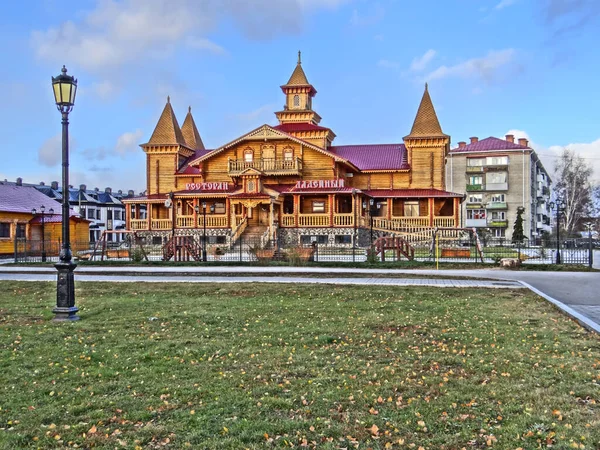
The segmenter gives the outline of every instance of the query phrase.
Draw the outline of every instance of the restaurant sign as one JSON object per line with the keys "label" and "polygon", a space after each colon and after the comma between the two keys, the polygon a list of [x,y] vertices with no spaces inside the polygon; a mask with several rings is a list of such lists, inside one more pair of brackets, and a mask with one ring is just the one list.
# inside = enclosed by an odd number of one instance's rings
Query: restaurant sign
{"label": "restaurant sign", "polygon": [[341,188],[345,187],[345,179],[336,179],[334,180],[301,180],[297,182],[294,188],[297,189],[326,188]]}
{"label": "restaurant sign", "polygon": [[186,183],[186,190],[191,190],[195,191],[198,190],[221,191],[225,191],[229,190],[229,182],[205,182],[201,183]]}

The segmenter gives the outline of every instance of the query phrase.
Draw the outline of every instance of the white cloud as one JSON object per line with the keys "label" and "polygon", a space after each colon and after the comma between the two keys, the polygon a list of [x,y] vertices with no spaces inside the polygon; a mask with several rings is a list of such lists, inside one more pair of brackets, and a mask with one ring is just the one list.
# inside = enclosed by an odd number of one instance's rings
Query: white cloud
{"label": "white cloud", "polygon": [[235,116],[243,121],[250,122],[255,122],[260,121],[257,119],[264,119],[268,115],[272,115],[275,110],[276,105],[272,104],[267,104],[247,113],[238,114]]}
{"label": "white cloud", "polygon": [[377,65],[380,67],[390,69],[397,69],[401,66],[398,62],[385,59],[382,59],[378,61]]}
{"label": "white cloud", "polygon": [[365,27],[374,25],[378,23],[385,18],[385,11],[383,7],[378,3],[376,3],[371,11],[365,14],[359,13],[358,9],[354,9],[350,20],[350,24],[355,27]]}
{"label": "white cloud", "polygon": [[115,153],[122,155],[122,156],[129,152],[138,150],[138,146],[143,136],[143,131],[139,129],[133,132],[128,132],[124,133],[117,138],[115,149]]}
{"label": "white cloud", "polygon": [[410,70],[417,72],[423,71],[427,66],[432,59],[436,56],[437,52],[433,49],[429,49],[420,57],[413,59],[412,64],[411,62]]}
{"label": "white cloud", "polygon": [[564,145],[553,145],[546,147],[531,140],[527,132],[516,129],[512,129],[504,134],[513,134],[516,142],[518,138],[524,138],[529,140],[529,146],[535,150],[542,161],[547,171],[552,175],[554,172],[554,165],[556,160],[564,148],[572,150],[578,155],[584,158],[593,168],[593,175],[592,177],[596,184],[600,183],[600,138],[594,141],[587,143],[571,143]]}
{"label": "white cloud", "polygon": [[505,8],[511,6],[517,2],[519,0],[502,0],[497,4],[496,4],[494,8],[497,10],[500,10]]}
{"label": "white cloud", "polygon": [[100,78],[95,91],[100,95],[109,95],[109,82],[113,84],[112,89],[119,88],[125,83],[128,73],[132,74],[129,81],[138,76],[142,67],[146,67],[173,56],[178,48],[185,46],[215,54],[226,53],[221,45],[206,38],[221,22],[233,21],[235,28],[251,39],[270,39],[278,35],[298,34],[302,29],[307,15],[318,9],[333,8],[343,4],[346,0],[257,0],[250,2],[243,0],[218,0],[208,1],[186,0],[99,0],[91,10],[74,15],[74,19],[31,33],[31,45],[37,58],[53,63],[60,67],[65,60],[79,70]]}
{"label": "white cloud", "polygon": [[104,80],[100,82],[93,82],[91,88],[93,93],[98,97],[103,100],[107,100],[114,96],[115,92],[118,90],[112,82],[108,80]]}
{"label": "white cloud", "polygon": [[206,50],[212,53],[217,54],[225,54],[226,50],[221,46],[206,38],[194,37],[190,36],[187,40],[188,47],[195,49],[202,50]]}
{"label": "white cloud", "polygon": [[48,140],[44,141],[38,150],[38,159],[39,163],[43,165],[48,167],[52,167],[57,165],[61,162],[62,154],[62,135],[59,134],[47,139]]}
{"label": "white cloud", "polygon": [[512,66],[515,64],[516,50],[511,48],[497,51],[490,51],[485,57],[473,58],[458,64],[451,66],[442,65],[428,74],[425,78],[425,81],[429,81],[452,77],[481,79],[489,83],[493,81],[498,76],[498,72],[504,68]]}

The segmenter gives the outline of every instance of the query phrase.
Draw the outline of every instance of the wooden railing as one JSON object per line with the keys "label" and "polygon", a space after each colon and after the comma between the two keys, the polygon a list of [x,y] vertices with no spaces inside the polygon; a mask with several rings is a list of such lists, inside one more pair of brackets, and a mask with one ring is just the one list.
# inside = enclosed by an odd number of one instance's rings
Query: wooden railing
{"label": "wooden railing", "polygon": [[[227,227],[227,215],[206,215],[206,227],[211,228],[218,228]],[[204,216],[199,214],[198,219],[198,227],[204,227]]]}
{"label": "wooden railing", "polygon": [[334,214],[334,226],[353,226],[354,224],[354,214],[350,213],[351,214]]}
{"label": "wooden railing", "polygon": [[454,227],[455,225],[455,221],[453,216],[435,216],[434,219],[434,226],[437,227]]}
{"label": "wooden railing", "polygon": [[192,215],[188,216],[178,216],[176,219],[176,223],[177,227],[186,228],[193,228],[194,226],[194,217],[195,216]]}
{"label": "wooden railing", "polygon": [[[373,226],[376,228],[395,230],[414,227],[429,227],[429,217],[407,217],[387,219],[373,217]],[[365,226],[370,226],[368,217],[366,220],[367,225]]]}
{"label": "wooden railing", "polygon": [[169,219],[151,219],[151,230],[168,230],[172,228],[172,221]]}
{"label": "wooden railing", "polygon": [[279,173],[287,173],[300,174],[302,170],[302,160],[298,157],[290,160],[266,159],[256,159],[252,161],[245,161],[244,159],[228,160],[228,172],[230,175],[240,173],[250,168],[255,169],[268,174]]}
{"label": "wooden railing", "polygon": [[242,234],[245,230],[247,226],[247,217],[243,216],[241,219],[240,223],[232,230],[232,235],[230,243],[231,246],[233,246],[235,242]]}
{"label": "wooden railing", "polygon": [[284,227],[295,227],[295,216],[292,214],[284,214],[283,216],[282,214],[281,226]]}
{"label": "wooden railing", "polygon": [[130,222],[130,226],[131,230],[148,230],[148,220],[146,219],[131,219]]}
{"label": "wooden railing", "polygon": [[305,227],[303,226],[314,227],[329,227],[329,214],[298,214],[298,226]]}

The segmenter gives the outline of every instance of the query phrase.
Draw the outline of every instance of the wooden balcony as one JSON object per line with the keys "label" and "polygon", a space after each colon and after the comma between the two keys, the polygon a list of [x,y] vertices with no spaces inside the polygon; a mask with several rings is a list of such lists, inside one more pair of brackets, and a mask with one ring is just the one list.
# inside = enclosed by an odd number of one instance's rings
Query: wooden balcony
{"label": "wooden balcony", "polygon": [[453,216],[435,216],[434,219],[434,226],[444,228],[455,227],[455,223],[454,218]]}
{"label": "wooden balcony", "polygon": [[228,165],[228,174],[232,176],[238,175],[248,169],[254,169],[269,175],[302,175],[302,160],[297,157],[290,160],[266,159],[256,159],[252,161],[246,161],[242,159],[229,160]]}
{"label": "wooden balcony", "polygon": [[138,230],[148,230],[148,220],[146,219],[131,219],[130,222],[130,228],[135,231]]}
{"label": "wooden balcony", "polygon": [[295,220],[295,216],[292,214],[284,214],[283,216],[282,214],[281,226],[284,227],[295,227],[296,225]]}
{"label": "wooden balcony", "polygon": [[298,214],[298,227],[328,227],[330,223],[329,220],[329,214]]}
{"label": "wooden balcony", "polygon": [[[194,215],[188,216],[178,216],[176,222],[178,228],[202,228],[204,225],[204,215],[198,215],[198,222],[196,226],[194,223]],[[227,215],[206,215],[206,228],[220,228],[227,227]]]}
{"label": "wooden balcony", "polygon": [[170,230],[172,227],[172,221],[169,219],[151,219],[151,230]]}

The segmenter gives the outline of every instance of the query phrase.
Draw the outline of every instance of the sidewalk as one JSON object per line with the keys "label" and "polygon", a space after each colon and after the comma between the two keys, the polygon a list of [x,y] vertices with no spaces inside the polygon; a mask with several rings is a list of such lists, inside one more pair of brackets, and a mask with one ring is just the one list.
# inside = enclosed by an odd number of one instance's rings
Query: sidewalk
{"label": "sidewalk", "polygon": [[[515,271],[496,269],[442,270],[409,270],[348,268],[268,266],[158,266],[151,267],[118,266],[83,266],[76,269],[76,281],[131,282],[134,275],[136,281],[143,282],[249,283],[254,282],[288,283],[349,284],[403,286],[513,288],[529,288],[549,301],[590,329],[600,333],[600,274],[592,272],[549,272]],[[0,266],[0,280],[53,281],[57,278],[54,267]],[[339,274],[341,277],[302,277],[302,274]],[[380,277],[387,274],[404,274],[407,278],[392,278]],[[443,277],[481,278],[479,280],[450,280]],[[377,275],[377,277],[353,277],[359,275]],[[422,278],[410,278],[411,274]],[[272,276],[259,276],[267,274]]]}

